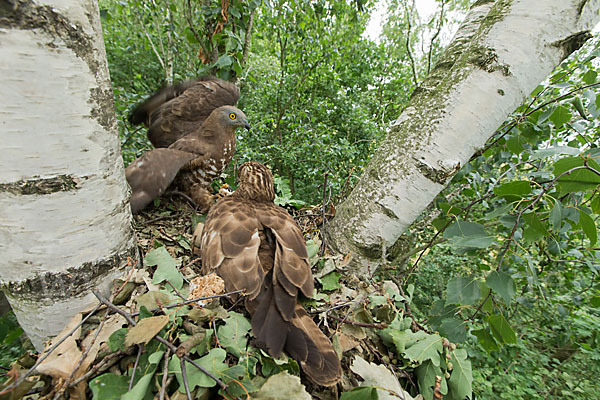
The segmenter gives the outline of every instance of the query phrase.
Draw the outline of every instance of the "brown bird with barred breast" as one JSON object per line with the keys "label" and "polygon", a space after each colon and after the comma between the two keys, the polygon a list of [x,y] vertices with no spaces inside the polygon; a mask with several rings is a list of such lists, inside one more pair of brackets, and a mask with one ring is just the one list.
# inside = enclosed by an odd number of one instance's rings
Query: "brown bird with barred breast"
{"label": "brown bird with barred breast", "polygon": [[313,297],[314,283],[302,232],[293,219],[285,210],[273,203],[275,197],[272,173],[263,165],[256,162],[246,162],[239,169],[240,185],[232,195],[220,199],[207,216],[201,240],[202,273],[216,273],[224,279],[227,291],[245,290],[245,307],[252,314],[251,323],[257,346],[264,349],[273,357],[278,357],[284,349],[291,356],[297,360],[310,380],[319,385],[331,386],[340,381],[342,372],[340,362],[329,339],[323,334],[298,301],[300,293],[307,297]]}
{"label": "brown bird with barred breast", "polygon": [[[126,178],[132,189],[131,203],[132,213],[137,213],[160,195],[173,183],[199,205],[202,212],[207,212],[214,201],[210,185],[229,164],[235,151],[235,130],[239,127],[250,128],[247,119],[243,112],[234,106],[226,105],[214,108],[217,98],[206,93],[207,87],[217,92],[224,86],[233,85],[214,78],[207,81],[199,81],[177,97],[169,99],[170,95],[179,93],[174,89],[168,92],[165,88],[139,106],[146,109],[145,113],[138,113],[136,120],[143,114],[147,116],[150,125],[149,136],[156,146],[168,145],[168,148],[158,148],[147,152],[130,164],[126,170]],[[166,101],[160,107],[155,105],[162,100]],[[194,111],[199,115],[194,121]],[[202,117],[209,110],[209,117]],[[191,96],[202,92],[203,96]],[[199,86],[205,89],[200,91]],[[187,93],[192,89],[192,94]]]}

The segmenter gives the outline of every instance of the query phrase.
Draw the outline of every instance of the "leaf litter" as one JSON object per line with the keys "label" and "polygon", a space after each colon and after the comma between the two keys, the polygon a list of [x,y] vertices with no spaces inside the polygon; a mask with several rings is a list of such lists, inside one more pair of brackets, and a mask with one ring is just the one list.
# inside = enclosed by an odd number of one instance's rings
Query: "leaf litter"
{"label": "leaf litter", "polygon": [[[178,209],[163,201],[160,206],[135,217],[138,245],[145,257],[144,268],[130,268],[121,279],[115,281],[114,289],[106,304],[77,314],[57,337],[49,342],[34,369],[28,370],[17,361],[12,365],[14,372],[0,390],[0,399],[24,398],[33,399],[138,399],[157,398],[184,399],[188,398],[263,399],[420,399],[435,391],[448,399],[471,395],[471,366],[465,352],[435,333],[421,329],[410,313],[411,287],[407,296],[392,282],[361,282],[348,272],[353,255],[320,255],[322,247],[318,206],[305,210],[294,210],[297,220],[304,231],[317,285],[314,298],[302,302],[332,340],[345,372],[341,382],[334,388],[317,387],[303,377],[296,361],[284,355],[277,360],[254,346],[249,317],[242,304],[229,301],[223,281],[216,275],[200,276],[201,260],[197,257],[203,218],[185,205]],[[239,292],[229,298],[235,301]]]}

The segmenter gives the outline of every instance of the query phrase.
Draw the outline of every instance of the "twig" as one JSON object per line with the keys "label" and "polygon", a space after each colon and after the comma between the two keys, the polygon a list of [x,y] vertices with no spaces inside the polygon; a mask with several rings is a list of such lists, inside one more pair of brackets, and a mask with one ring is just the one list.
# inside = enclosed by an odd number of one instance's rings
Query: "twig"
{"label": "twig", "polygon": [[166,387],[168,386],[168,365],[170,353],[170,349],[167,348],[164,359],[163,373],[162,382],[159,394],[159,400],[164,400]]}
{"label": "twig", "polygon": [[[326,220],[326,216],[327,194],[327,184],[329,172],[328,171],[324,173],[323,193],[322,216],[322,228],[320,228],[324,231],[325,230]],[[322,236],[322,240],[320,252],[320,253],[321,258],[324,254],[326,246],[326,242],[325,237],[327,235],[320,235]]]}
{"label": "twig", "polygon": [[328,317],[343,323],[348,324],[353,326],[371,328],[380,329],[384,329],[388,327],[389,326],[385,323],[363,323],[340,318],[336,316],[327,314]]}
{"label": "twig", "polygon": [[[151,313],[161,310],[162,308],[169,309],[179,307],[200,301],[204,300],[208,300],[218,298],[226,297],[235,294],[242,293],[244,290],[238,290],[218,295],[201,297],[169,305],[155,308],[148,311]],[[138,316],[140,313],[135,311],[135,313],[128,314],[132,317]]]}
{"label": "twig", "polygon": [[116,352],[106,356],[105,358],[89,370],[86,374],[69,384],[69,388],[78,385],[81,381],[87,380],[91,377],[97,372],[102,372],[110,367],[119,361],[121,355],[127,354],[120,350]]}
{"label": "twig", "polygon": [[138,346],[138,350],[135,362],[134,363],[133,369],[130,381],[128,390],[131,391],[133,386],[133,383],[135,378],[136,372],[143,349],[144,345],[143,344],[139,344]]}
{"label": "twig", "polygon": [[430,43],[430,48],[428,53],[427,70],[427,74],[429,74],[431,67],[431,61],[434,44],[435,39],[436,40],[440,33],[442,28],[443,23],[444,11],[445,1],[443,0],[441,1],[440,18],[438,24],[436,33],[432,36]]}
{"label": "twig", "polygon": [[417,73],[415,67],[415,62],[412,53],[410,44],[411,28],[412,30],[411,19],[411,15],[405,1],[404,6],[407,18],[406,19],[407,23],[406,46],[407,53],[409,57],[413,80],[414,82],[415,88],[418,87],[418,80]]}
{"label": "twig", "polygon": [[85,350],[81,356],[76,366],[68,377],[63,385],[66,388],[68,388],[71,380],[89,353],[95,342],[99,334],[102,329],[106,319],[108,313],[108,309],[106,309],[101,321],[96,329],[94,336],[89,346]]}
{"label": "twig", "polygon": [[174,286],[169,280],[166,280],[166,281],[171,287],[174,291],[178,297],[179,297],[183,300],[186,301],[186,299]]}
{"label": "twig", "polygon": [[[97,290],[94,290],[93,293],[97,298],[109,308],[123,316],[128,322],[131,326],[136,326],[136,322],[133,320],[132,315],[121,309],[102,296]],[[186,361],[190,362],[193,365],[206,375],[212,379],[220,385],[223,390],[227,390],[227,385],[204,368],[196,363],[187,356],[181,357]],[[166,346],[172,351],[170,352],[176,353],[177,349],[175,345],[158,335],[153,337],[158,341]]]}
{"label": "twig", "polygon": [[188,400],[192,400],[192,397],[189,389],[189,385],[187,380],[187,376],[185,362],[183,358],[180,358],[180,363],[181,371],[187,398]]}
{"label": "twig", "polygon": [[44,355],[40,357],[32,367],[24,374],[12,384],[0,392],[0,396],[9,392],[13,390],[21,384],[25,379],[29,377],[42,362],[59,346],[68,338],[88,320],[100,308],[101,304],[97,304],[95,308],[61,339],[50,348]]}

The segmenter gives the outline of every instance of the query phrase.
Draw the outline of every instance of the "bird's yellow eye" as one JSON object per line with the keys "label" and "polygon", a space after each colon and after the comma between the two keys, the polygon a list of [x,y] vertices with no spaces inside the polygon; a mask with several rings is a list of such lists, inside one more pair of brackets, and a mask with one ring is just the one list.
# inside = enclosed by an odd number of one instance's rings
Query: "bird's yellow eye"
{"label": "bird's yellow eye", "polygon": [[235,120],[236,118],[236,114],[234,113],[230,113],[229,115],[230,119]]}

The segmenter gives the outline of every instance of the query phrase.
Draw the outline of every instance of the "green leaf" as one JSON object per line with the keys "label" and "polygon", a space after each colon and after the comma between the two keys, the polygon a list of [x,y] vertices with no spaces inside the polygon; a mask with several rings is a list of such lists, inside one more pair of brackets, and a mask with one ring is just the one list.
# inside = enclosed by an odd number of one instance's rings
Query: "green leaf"
{"label": "green leaf", "polygon": [[571,103],[582,118],[587,120],[587,116],[580,97],[577,96],[572,99]]}
{"label": "green leaf", "polygon": [[531,187],[529,181],[515,181],[513,182],[509,182],[502,185],[494,188],[494,193],[499,196],[508,198],[516,196],[518,198],[526,196],[531,193]]}
{"label": "green leaf", "polygon": [[483,225],[475,223],[457,220],[447,228],[444,234],[444,238],[449,239],[452,246],[458,249],[464,249],[468,250],[470,249],[485,248],[489,246],[494,242],[494,238],[488,235],[485,231]]}
{"label": "green leaf", "polygon": [[544,158],[549,156],[558,155],[578,155],[580,152],[580,150],[576,148],[567,146],[555,146],[544,149],[541,149],[536,151],[531,155],[530,160],[535,160]]}
{"label": "green leaf", "polygon": [[451,319],[443,319],[440,329],[440,333],[449,339],[452,343],[461,343],[465,342],[467,338],[466,323],[465,321],[458,319],[455,318]]}
{"label": "green leaf", "polygon": [[[558,180],[557,185],[562,194],[591,190],[594,190],[600,183],[600,176],[594,172],[588,169],[579,169],[575,170],[575,168],[585,166],[585,161],[583,157],[564,157],[555,162],[553,166],[553,172],[555,177],[561,176]],[[600,172],[600,165],[592,159],[587,159],[588,167]],[[565,172],[572,171],[568,173]]]}
{"label": "green leaf", "polygon": [[406,349],[404,353],[405,356],[412,361],[420,363],[426,360],[431,360],[434,365],[440,365],[440,354],[442,351],[442,338],[437,334],[428,334],[423,339],[418,341],[414,344]]}
{"label": "green leaf", "polygon": [[89,386],[92,392],[93,398],[95,400],[119,400],[122,396],[128,392],[129,381],[129,377],[122,375],[116,375],[112,373],[106,373],[89,381]]}
{"label": "green leaf", "polygon": [[569,109],[565,106],[559,105],[550,116],[549,118],[557,129],[562,128],[564,124],[568,122],[572,119],[572,115]]}
{"label": "green leaf", "polygon": [[494,272],[490,273],[486,279],[486,285],[490,288],[495,292],[500,295],[506,304],[510,304],[511,301],[514,296],[516,288],[514,281],[511,276],[503,272],[492,271]]}
{"label": "green leaf", "polygon": [[336,271],[334,271],[326,275],[321,278],[318,278],[319,282],[323,285],[323,291],[330,291],[338,289],[341,287],[339,281],[341,277],[341,274]]}
{"label": "green leaf", "polygon": [[378,396],[376,388],[369,386],[363,387],[357,387],[348,392],[343,392],[339,400],[378,400]]}
{"label": "green leaf", "polygon": [[221,55],[215,64],[216,67],[221,68],[226,67],[232,64],[233,62],[233,58],[230,56],[226,54],[222,54],[224,55]]}
{"label": "green leaf", "polygon": [[290,375],[286,370],[268,378],[258,392],[252,396],[252,399],[261,400],[281,399],[292,400],[310,400],[311,396],[306,392],[306,388],[301,383],[299,377]]}
{"label": "green leaf", "polygon": [[596,82],[597,77],[598,73],[593,69],[589,69],[582,77],[583,81],[587,84],[592,84]]}
{"label": "green leaf", "polygon": [[580,209],[579,223],[583,231],[590,241],[590,245],[593,246],[596,244],[598,238],[597,233],[597,229],[594,221],[592,217],[584,211]]}
{"label": "green leaf", "polygon": [[499,348],[494,338],[488,330],[484,328],[484,329],[475,330],[470,333],[476,336],[480,345],[489,353],[492,351],[498,351]]}
{"label": "green leaf", "polygon": [[[433,388],[435,385],[436,376],[443,376],[442,370],[439,366],[435,366],[430,360],[424,362],[419,366],[415,370],[418,380],[419,391],[425,399],[433,399]],[[441,394],[447,394],[448,390],[446,379],[442,377],[442,381],[440,387]]]}
{"label": "green leaf", "polygon": [[536,212],[531,212],[522,215],[522,217],[526,224],[523,230],[523,235],[524,239],[530,242],[533,242],[550,234],[538,216]]}
{"label": "green leaf", "polygon": [[166,280],[170,282],[177,290],[181,289],[183,285],[183,277],[176,267],[175,261],[168,252],[165,247],[159,247],[149,252],[144,259],[144,263],[148,266],[158,266],[154,274],[152,282],[154,284],[158,284]]}
{"label": "green leaf", "polygon": [[126,335],[128,331],[128,328],[120,328],[111,334],[108,341],[108,345],[110,350],[114,352],[118,350],[125,350],[124,344]]}
{"label": "green leaf", "polygon": [[248,340],[248,333],[250,332],[251,326],[247,319],[241,314],[231,311],[228,318],[224,320],[225,324],[218,329],[218,337],[221,344],[226,348],[228,352],[239,358],[245,353]]}
{"label": "green leaf", "polygon": [[480,289],[477,280],[467,277],[456,277],[448,282],[446,293],[447,296],[446,305],[452,304],[467,305],[474,305],[480,298]]}
{"label": "green leaf", "polygon": [[549,215],[549,220],[554,229],[558,231],[560,228],[562,224],[563,215],[561,202],[557,199],[554,206]]}
{"label": "green leaf", "polygon": [[465,397],[472,398],[472,384],[473,380],[471,363],[467,358],[467,351],[464,349],[456,349],[450,353],[451,355],[451,361],[453,365],[453,369],[448,383],[449,391],[448,395],[449,399],[464,400]]}
{"label": "green leaf", "polygon": [[496,314],[489,316],[488,321],[490,325],[493,336],[499,341],[503,343],[510,344],[516,344],[517,342],[516,335],[514,331],[510,326],[505,318],[502,314]]}
{"label": "green leaf", "polygon": [[140,400],[144,399],[152,381],[152,379],[156,370],[156,366],[141,377],[137,382],[132,388],[132,389],[121,397],[121,400]]}
{"label": "green leaf", "polygon": [[[207,355],[194,361],[215,376],[220,376],[222,372],[228,368],[227,364],[223,362],[227,354],[225,350],[220,348],[213,348]],[[193,390],[197,387],[214,387],[217,383],[190,363],[186,362],[185,364],[187,377],[190,390]],[[175,355],[170,358],[168,367],[170,371],[175,373],[180,386],[180,391],[183,390],[184,385],[181,372],[180,359]]]}

